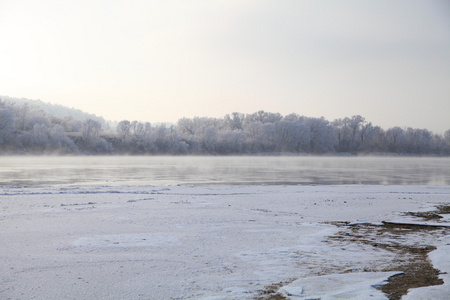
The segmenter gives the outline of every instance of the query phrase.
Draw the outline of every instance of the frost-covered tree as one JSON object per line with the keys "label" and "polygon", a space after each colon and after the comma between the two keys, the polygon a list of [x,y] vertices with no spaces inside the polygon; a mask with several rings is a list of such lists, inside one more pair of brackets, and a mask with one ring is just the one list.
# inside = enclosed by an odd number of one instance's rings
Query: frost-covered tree
{"label": "frost-covered tree", "polygon": [[66,132],[62,126],[58,124],[57,124],[53,126],[52,127],[49,132],[49,140],[52,150],[61,153],[74,153],[78,152],[78,150],[74,142],[68,136]]}
{"label": "frost-covered tree", "polygon": [[277,139],[276,143],[277,145],[278,151],[289,152],[306,152],[308,148],[310,140],[310,129],[306,124],[284,120],[282,120],[276,123],[276,133]]}
{"label": "frost-covered tree", "polygon": [[100,134],[101,128],[101,123],[92,119],[86,119],[82,124],[82,136],[84,140],[98,139]]}
{"label": "frost-covered tree", "polygon": [[72,116],[53,115],[48,113],[50,104],[45,111],[29,102],[11,103],[0,100],[0,151],[15,153],[75,153],[94,154],[117,153],[142,154],[245,154],[290,152],[295,153],[312,153],[317,154],[338,152],[365,153],[377,153],[381,152],[398,153],[450,155],[450,129],[443,135],[434,134],[426,129],[419,129],[394,127],[385,131],[369,122],[359,115],[340,119],[330,122],[324,118],[312,118],[293,113],[285,116],[260,110],[252,114],[232,113],[220,118],[197,117],[179,119],[175,126],[158,125],[153,126],[149,123],[124,120],[118,123],[115,132],[105,132],[101,120],[95,117],[81,120]]}
{"label": "frost-covered tree", "polygon": [[130,125],[131,133],[134,138],[138,140],[142,140],[145,136],[146,130],[145,132],[145,127],[143,123],[137,121],[133,121]]}
{"label": "frost-covered tree", "polygon": [[356,152],[358,149],[362,141],[363,135],[361,135],[361,132],[364,128],[366,124],[365,118],[359,115],[357,115],[347,118],[335,120],[333,124],[335,128],[337,136],[338,141],[337,150],[341,152]]}
{"label": "frost-covered tree", "polygon": [[325,118],[321,117],[322,118],[306,118],[306,124],[310,130],[310,153],[326,153],[333,152],[337,141],[335,137],[333,128],[330,123]]}
{"label": "frost-covered tree", "polygon": [[11,140],[14,127],[14,121],[12,113],[9,109],[1,108],[1,105],[0,108],[0,148],[4,148],[5,145]]}
{"label": "frost-covered tree", "polygon": [[229,114],[225,115],[224,120],[225,126],[227,129],[232,131],[237,130],[242,130],[243,128],[243,124],[245,117],[245,115],[241,113],[235,112],[234,111],[231,115]]}
{"label": "frost-covered tree", "polygon": [[405,152],[409,153],[420,154],[427,154],[431,153],[433,149],[432,140],[433,136],[431,132],[425,129],[419,129],[407,128],[404,134],[405,134],[406,143],[405,148],[406,146]]}
{"label": "frost-covered tree", "polygon": [[130,121],[126,120],[123,120],[119,122],[116,129],[119,136],[122,140],[126,140],[130,135],[131,125]]}
{"label": "frost-covered tree", "polygon": [[251,123],[257,122],[266,123],[275,123],[281,120],[282,118],[281,114],[277,113],[272,113],[261,110],[255,113],[246,115],[244,122]]}
{"label": "frost-covered tree", "polygon": [[216,143],[215,151],[220,154],[242,154],[246,153],[246,149],[244,147],[245,137],[245,133],[241,130],[226,130],[228,131],[219,132]]}
{"label": "frost-covered tree", "polygon": [[446,131],[445,132],[442,139],[443,140],[443,144],[442,149],[443,147],[443,152],[448,155],[450,155],[450,129]]}
{"label": "frost-covered tree", "polygon": [[387,151],[395,153],[403,153],[405,150],[406,140],[405,136],[404,131],[403,129],[397,126],[387,130],[385,140],[386,138],[386,147]]}

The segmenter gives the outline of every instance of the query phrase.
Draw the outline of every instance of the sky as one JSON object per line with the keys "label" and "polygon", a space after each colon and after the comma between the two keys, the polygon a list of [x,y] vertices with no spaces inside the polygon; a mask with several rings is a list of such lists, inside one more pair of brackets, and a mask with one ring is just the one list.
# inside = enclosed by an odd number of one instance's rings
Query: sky
{"label": "sky", "polygon": [[261,110],[286,115],[292,113],[313,117],[324,117],[329,120],[361,115],[374,124],[386,129],[395,126],[429,129],[438,134],[450,129],[450,0],[340,0],[265,0],[251,1],[243,0],[191,1],[93,0],[62,1],[58,0],[0,0],[0,95],[35,99],[76,108],[113,120],[136,120],[154,122],[176,122],[179,118],[196,116],[221,117],[231,112],[251,113]]}

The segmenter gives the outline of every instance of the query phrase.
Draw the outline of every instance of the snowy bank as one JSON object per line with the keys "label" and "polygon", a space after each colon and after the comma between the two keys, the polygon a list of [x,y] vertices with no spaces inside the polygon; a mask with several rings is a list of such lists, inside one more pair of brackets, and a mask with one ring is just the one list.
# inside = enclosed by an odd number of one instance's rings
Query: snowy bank
{"label": "snowy bank", "polygon": [[[280,283],[278,292],[292,298],[321,297],[331,299],[341,297],[359,299],[368,295],[381,299],[387,298],[382,292],[374,288],[398,272],[373,272],[377,268],[391,265],[397,255],[386,247],[378,247],[375,240],[365,243],[353,243],[345,237],[352,229],[344,229],[336,224],[380,224],[384,221],[421,221],[402,214],[408,212],[432,210],[439,205],[450,205],[450,186],[376,186],[351,185],[347,186],[150,186],[117,187],[105,186],[83,187],[0,187],[1,258],[0,271],[0,299],[251,299],[263,295],[268,286]],[[416,233],[408,245],[429,245],[437,248],[429,254],[434,267],[448,274],[440,274],[445,284],[410,290],[405,298],[419,299],[431,294],[433,299],[444,299],[450,293],[449,264],[446,254],[450,251],[448,236],[443,235]],[[330,281],[335,283],[324,287],[321,283]],[[401,236],[387,237],[401,241]],[[439,222],[448,224],[448,218]]]}
{"label": "snowy bank", "polygon": [[382,292],[375,289],[374,286],[378,286],[386,283],[386,279],[390,277],[398,274],[398,272],[367,272],[363,273],[333,274],[332,275],[316,276],[297,280],[290,284],[280,289],[282,295],[295,299],[362,299],[386,299]]}

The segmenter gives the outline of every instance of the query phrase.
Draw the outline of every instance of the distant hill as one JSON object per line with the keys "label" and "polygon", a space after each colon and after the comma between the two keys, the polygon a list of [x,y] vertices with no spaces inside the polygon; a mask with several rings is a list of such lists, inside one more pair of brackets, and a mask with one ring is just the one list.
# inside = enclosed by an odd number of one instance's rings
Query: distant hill
{"label": "distant hill", "polygon": [[43,110],[47,114],[59,118],[63,118],[69,116],[76,120],[83,121],[88,119],[92,119],[99,122],[107,129],[109,123],[110,126],[112,122],[108,122],[102,117],[92,114],[83,111],[79,109],[71,108],[62,105],[56,104],[47,103],[40,100],[32,100],[24,98],[16,98],[5,96],[0,96],[0,100],[7,102],[19,104],[27,104],[33,106],[38,107]]}

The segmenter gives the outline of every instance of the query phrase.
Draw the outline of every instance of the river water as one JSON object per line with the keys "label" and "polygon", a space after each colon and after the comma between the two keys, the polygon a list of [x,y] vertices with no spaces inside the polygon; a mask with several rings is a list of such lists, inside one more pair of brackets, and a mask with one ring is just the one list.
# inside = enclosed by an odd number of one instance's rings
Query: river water
{"label": "river water", "polygon": [[330,185],[353,184],[398,185],[450,185],[450,158],[420,157],[347,157],[281,156],[2,156],[0,160],[0,186],[46,186],[65,185],[69,186],[86,185],[110,185],[114,186],[135,185],[191,185],[212,184],[225,185],[248,184],[286,185],[297,184],[303,185],[322,184]]}

